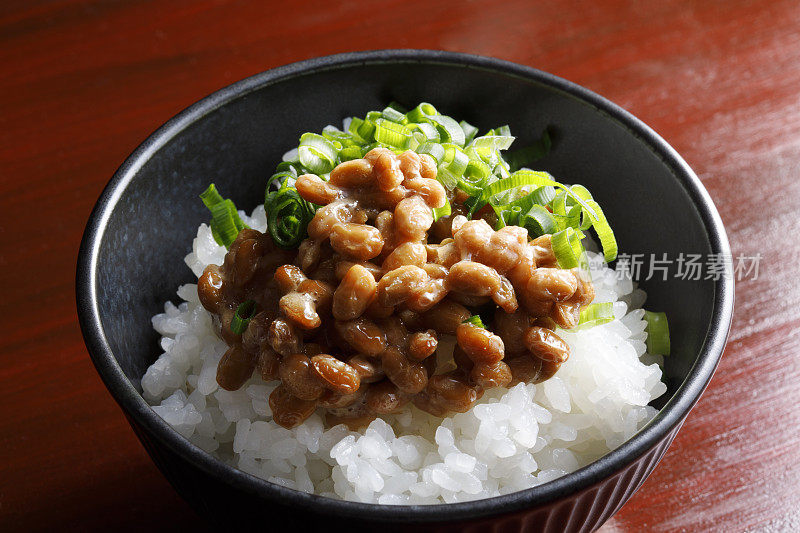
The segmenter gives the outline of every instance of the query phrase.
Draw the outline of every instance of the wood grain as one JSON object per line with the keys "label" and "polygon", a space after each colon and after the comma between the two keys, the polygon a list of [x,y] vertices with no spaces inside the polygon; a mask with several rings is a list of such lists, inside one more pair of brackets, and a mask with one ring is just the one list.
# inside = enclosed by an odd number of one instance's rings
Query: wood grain
{"label": "wood grain", "polygon": [[3,271],[0,348],[0,530],[185,528],[200,521],[154,468],[92,368],[77,327],[73,283],[78,242],[92,206],[109,177],[132,149],[162,122],[197,99],[233,81],[291,61],[349,50],[410,47],[472,52],[528,64],[582,84],[627,108],[666,138],[699,174],[723,216],[734,253],[763,254],[759,279],[737,283],[737,310],[728,348],[714,380],[655,473],[602,531],[800,531],[800,359],[799,275],[800,143],[800,4],[794,0],[529,2],[524,0],[451,2],[392,1],[371,7],[331,2],[238,2],[215,0],[118,2],[61,0],[4,2],[0,8],[0,267]]}

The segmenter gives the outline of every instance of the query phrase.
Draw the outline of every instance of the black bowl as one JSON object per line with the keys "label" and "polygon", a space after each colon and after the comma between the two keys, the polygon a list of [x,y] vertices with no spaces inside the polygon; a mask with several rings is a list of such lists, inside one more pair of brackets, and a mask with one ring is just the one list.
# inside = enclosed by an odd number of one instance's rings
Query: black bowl
{"label": "black bowl", "polygon": [[77,271],[77,303],[83,335],[96,368],[152,458],[179,493],[204,516],[219,524],[251,525],[284,522],[304,527],[391,528],[414,524],[436,529],[573,531],[595,529],[621,507],[657,464],[709,381],[722,354],[733,312],[733,282],[730,277],[693,281],[657,277],[645,283],[649,308],[668,312],[673,349],[665,370],[668,392],[655,419],[618,449],[572,474],[528,490],[470,503],[429,506],[386,506],[337,501],[282,488],[225,465],[188,442],[156,415],[140,394],[140,377],[158,355],[157,335],[149,322],[180,284],[194,280],[183,262],[198,225],[209,217],[196,195],[212,181],[241,208],[251,209],[262,202],[265,182],[286,149],[296,144],[299,135],[385,105],[392,100],[410,104],[427,100],[446,113],[486,129],[506,122],[525,144],[549,127],[555,140],[553,151],[536,165],[566,182],[581,182],[592,190],[615,228],[622,252],[650,254],[730,254],[727,237],[716,209],[694,172],[666,142],[631,114],[584,88],[538,70],[490,58],[436,51],[391,50],[336,55],[300,62],[264,72],[220,90],[180,113],[151,135],[120,167],[96,204],[83,237]]}

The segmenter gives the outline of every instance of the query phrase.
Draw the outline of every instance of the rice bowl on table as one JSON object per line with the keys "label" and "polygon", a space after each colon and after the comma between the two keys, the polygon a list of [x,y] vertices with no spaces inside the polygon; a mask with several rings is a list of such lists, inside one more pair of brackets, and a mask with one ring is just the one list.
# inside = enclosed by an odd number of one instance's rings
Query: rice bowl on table
{"label": "rice bowl on table", "polygon": [[142,393],[158,415],[191,442],[233,467],[285,487],[338,499],[383,504],[441,504],[489,498],[546,483],[589,464],[624,443],[657,414],[650,403],[668,390],[662,379],[663,355],[670,353],[665,316],[643,310],[646,296],[623,267],[609,268],[617,250],[611,226],[587,189],[528,168],[549,148],[546,133],[536,144],[508,152],[514,139],[506,126],[484,132],[441,113],[428,103],[407,109],[394,105],[302,137],[266,184],[265,203],[247,215],[211,187],[202,196],[211,213],[211,225],[201,224],[185,261],[200,283],[178,287],[179,305],[169,304],[152,320],[164,351],[142,376]]}

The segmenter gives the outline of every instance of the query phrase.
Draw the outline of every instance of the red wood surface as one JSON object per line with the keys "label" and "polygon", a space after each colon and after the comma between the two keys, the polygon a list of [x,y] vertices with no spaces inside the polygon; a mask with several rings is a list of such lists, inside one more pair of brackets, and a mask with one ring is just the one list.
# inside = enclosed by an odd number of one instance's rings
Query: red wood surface
{"label": "red wood surface", "polygon": [[800,531],[800,372],[798,328],[800,226],[800,5],[796,0],[533,2],[529,0],[437,2],[406,0],[371,6],[338,3],[191,1],[29,1],[0,4],[0,295],[0,530],[185,528],[200,523],[150,461],[92,367],[78,329],[73,284],[78,242],[92,206],[111,174],[137,144],[166,119],[203,96],[238,79],[293,61],[342,51],[402,47],[432,48],[485,54],[533,66],[582,84],[630,110],[664,136],[696,170],[716,203],[729,232],[733,253],[763,254],[759,279],[737,283],[735,317],[730,342],[715,378],[655,473],[602,531]]}

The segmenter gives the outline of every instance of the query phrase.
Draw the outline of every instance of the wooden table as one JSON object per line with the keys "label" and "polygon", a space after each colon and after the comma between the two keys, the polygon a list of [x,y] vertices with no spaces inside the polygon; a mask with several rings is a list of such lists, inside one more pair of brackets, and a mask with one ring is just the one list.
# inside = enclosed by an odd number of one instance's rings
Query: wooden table
{"label": "wooden table", "polygon": [[447,49],[489,55],[533,66],[582,84],[630,110],[666,138],[696,170],[718,206],[729,233],[734,255],[762,253],[759,277],[737,283],[737,310],[728,348],[714,380],[655,473],[602,531],[800,530],[800,317],[799,241],[800,177],[800,4],[795,0],[638,1],[600,0],[554,4],[521,0],[453,2],[392,1],[375,8],[336,5],[334,1],[293,8],[294,2],[228,2],[221,0],[115,2],[111,1],[5,1],[0,9],[0,262],[2,268],[0,394],[0,529],[86,529],[127,530],[200,524],[199,520],[156,470],[93,369],[77,326],[73,284],[78,242],[92,205],[117,166],[159,124],[202,96],[243,77],[296,60],[350,50],[407,47]]}

